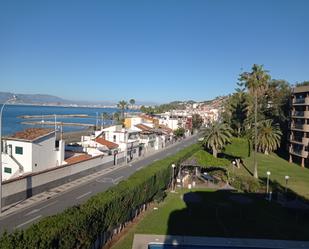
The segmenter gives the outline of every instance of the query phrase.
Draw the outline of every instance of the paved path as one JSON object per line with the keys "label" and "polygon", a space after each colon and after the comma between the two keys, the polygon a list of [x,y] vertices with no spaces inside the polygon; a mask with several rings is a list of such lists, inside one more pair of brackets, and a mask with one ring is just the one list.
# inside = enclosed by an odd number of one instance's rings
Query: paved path
{"label": "paved path", "polygon": [[92,196],[98,193],[106,190],[120,181],[127,178],[136,171],[158,160],[173,154],[186,147],[197,142],[199,135],[195,135],[174,144],[173,144],[166,148],[139,160],[125,165],[113,166],[109,168],[71,182],[32,197],[6,210],[0,217],[0,235],[6,228],[9,232],[16,228],[23,229],[36,222],[42,218],[51,215],[61,212],[67,208],[84,202]]}
{"label": "paved path", "polygon": [[166,244],[173,245],[202,246],[215,247],[222,248],[220,247],[245,248],[284,249],[305,249],[309,248],[309,241],[296,241],[280,240],[258,239],[227,238],[219,237],[207,237],[187,236],[165,235],[155,235],[139,234],[135,234],[132,249],[143,249],[148,248],[148,244]]}

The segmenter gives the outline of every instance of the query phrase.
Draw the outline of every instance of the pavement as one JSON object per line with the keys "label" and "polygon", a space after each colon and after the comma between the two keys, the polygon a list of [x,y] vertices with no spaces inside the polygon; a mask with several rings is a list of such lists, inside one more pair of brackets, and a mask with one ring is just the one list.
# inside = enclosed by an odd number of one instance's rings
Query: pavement
{"label": "pavement", "polygon": [[194,247],[199,246],[203,246],[211,248],[252,248],[259,249],[257,248],[270,249],[305,249],[309,248],[309,241],[295,241],[281,240],[259,239],[237,238],[215,237],[208,237],[188,236],[166,235],[159,235],[135,234],[134,237],[132,249],[143,249],[148,248],[148,244],[157,245],[167,244],[170,245],[178,245]]}
{"label": "pavement", "polygon": [[9,232],[15,229],[24,229],[37,222],[44,217],[59,213],[69,207],[83,203],[96,194],[105,191],[119,182],[127,178],[135,172],[147,166],[156,161],[164,158],[176,153],[186,147],[197,142],[200,134],[197,134],[175,143],[161,150],[132,162],[111,167],[87,176],[78,179],[34,196],[23,201],[7,207],[3,207],[3,211],[0,217],[0,235],[6,230]]}

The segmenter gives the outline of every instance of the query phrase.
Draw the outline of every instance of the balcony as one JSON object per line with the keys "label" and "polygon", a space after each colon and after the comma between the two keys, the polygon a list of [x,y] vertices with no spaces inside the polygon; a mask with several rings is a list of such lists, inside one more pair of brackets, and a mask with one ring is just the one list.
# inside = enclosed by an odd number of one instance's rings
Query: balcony
{"label": "balcony", "polygon": [[293,105],[309,105],[309,97],[304,97],[306,98],[294,98],[293,101],[292,100]]}
{"label": "balcony", "polygon": [[308,151],[306,151],[299,149],[290,148],[290,153],[301,157],[306,158],[308,157]]}
{"label": "balcony", "polygon": [[309,118],[309,111],[292,111],[292,117],[299,118]]}
{"label": "balcony", "polygon": [[309,125],[307,124],[292,124],[291,126],[291,130],[297,130],[302,131],[309,132]]}
{"label": "balcony", "polygon": [[300,137],[290,136],[290,142],[300,144],[307,146],[309,143],[309,138],[304,137]]}

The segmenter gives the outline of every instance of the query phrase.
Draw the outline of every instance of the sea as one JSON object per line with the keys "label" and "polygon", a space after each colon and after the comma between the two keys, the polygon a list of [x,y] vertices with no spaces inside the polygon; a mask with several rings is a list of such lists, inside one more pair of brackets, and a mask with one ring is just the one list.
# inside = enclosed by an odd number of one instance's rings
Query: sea
{"label": "sea", "polygon": [[[57,122],[76,123],[82,123],[86,124],[101,125],[102,121],[100,117],[103,112],[108,112],[106,113],[112,114],[120,110],[116,108],[102,108],[80,107],[41,106],[27,105],[5,105],[3,110],[2,121],[2,135],[5,136],[11,135],[26,128],[36,127],[55,128],[55,125],[50,126],[44,125],[30,125],[22,124],[22,122],[37,121],[50,121],[54,122],[55,118],[47,118],[41,117],[38,119],[24,119],[20,116],[29,115],[56,115]],[[87,128],[79,126],[63,126],[63,132],[75,131],[79,131]],[[57,115],[64,115],[67,114],[85,114],[89,116],[85,118],[75,117],[57,118]],[[111,123],[111,120],[107,120],[103,122],[106,125]],[[0,105],[1,110],[2,105]]]}

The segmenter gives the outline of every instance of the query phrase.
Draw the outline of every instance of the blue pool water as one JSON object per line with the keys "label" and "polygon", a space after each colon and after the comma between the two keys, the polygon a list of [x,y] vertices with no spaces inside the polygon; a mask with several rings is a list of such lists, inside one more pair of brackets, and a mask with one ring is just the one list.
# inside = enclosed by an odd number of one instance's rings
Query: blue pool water
{"label": "blue pool water", "polygon": [[[203,246],[185,245],[176,245],[158,244],[149,244],[148,247],[148,249],[248,249],[246,248],[248,247],[239,247],[227,246],[229,247],[221,246]],[[253,249],[258,249],[260,248],[249,247],[248,248]],[[262,248],[265,249],[272,249],[270,248]]]}

